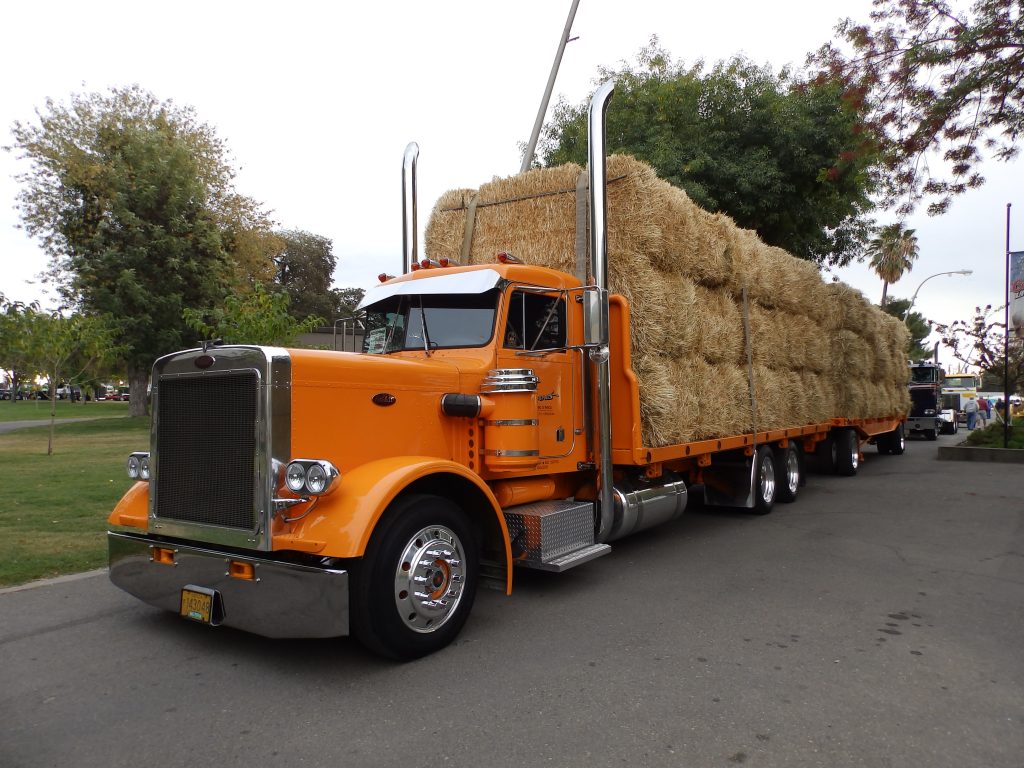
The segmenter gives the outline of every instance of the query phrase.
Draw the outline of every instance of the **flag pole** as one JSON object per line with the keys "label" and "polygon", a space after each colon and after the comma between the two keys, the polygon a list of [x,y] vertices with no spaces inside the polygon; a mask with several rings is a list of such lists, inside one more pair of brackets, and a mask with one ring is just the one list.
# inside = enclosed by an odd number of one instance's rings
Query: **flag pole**
{"label": "flag pole", "polygon": [[1004,322],[1004,391],[1003,436],[1004,448],[1008,447],[1010,424],[1012,420],[1012,412],[1009,389],[1009,336],[1010,332],[1009,317],[1010,291],[1010,221],[1011,203],[1007,203],[1006,208],[1006,262]]}

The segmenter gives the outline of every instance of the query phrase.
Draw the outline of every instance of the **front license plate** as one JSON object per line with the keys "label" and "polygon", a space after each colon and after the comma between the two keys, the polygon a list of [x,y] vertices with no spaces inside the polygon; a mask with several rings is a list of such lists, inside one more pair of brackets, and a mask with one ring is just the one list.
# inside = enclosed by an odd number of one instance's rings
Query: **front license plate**
{"label": "front license plate", "polygon": [[180,607],[181,616],[201,623],[210,624],[213,606],[213,591],[200,591],[195,588],[182,588]]}

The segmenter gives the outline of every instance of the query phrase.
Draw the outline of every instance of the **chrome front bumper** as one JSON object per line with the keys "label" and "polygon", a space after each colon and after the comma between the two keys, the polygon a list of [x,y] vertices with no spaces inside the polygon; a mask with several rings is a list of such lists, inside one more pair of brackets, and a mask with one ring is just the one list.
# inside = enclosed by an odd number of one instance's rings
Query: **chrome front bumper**
{"label": "chrome front bumper", "polygon": [[941,430],[943,423],[942,417],[930,416],[925,417],[908,417],[905,429],[908,432],[921,432],[931,430]]}
{"label": "chrome front bumper", "polygon": [[[119,532],[108,532],[109,566],[110,579],[118,587],[153,606],[179,613],[182,589],[188,585],[216,591],[222,608],[222,624],[271,638],[308,638],[347,635],[349,631],[348,571],[312,567],[157,541],[146,536]],[[228,560],[253,564],[256,577],[253,581],[228,576]],[[174,564],[164,564],[153,561],[151,550],[155,546],[175,550]]]}

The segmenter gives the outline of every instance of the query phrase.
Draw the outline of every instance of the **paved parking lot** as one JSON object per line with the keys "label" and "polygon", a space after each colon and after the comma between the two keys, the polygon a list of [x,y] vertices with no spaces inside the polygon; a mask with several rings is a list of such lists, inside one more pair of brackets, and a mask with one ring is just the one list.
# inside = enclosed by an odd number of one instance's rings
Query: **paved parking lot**
{"label": "paved parking lot", "polygon": [[519,573],[513,597],[483,592],[457,644],[434,656],[402,666],[372,658],[351,640],[276,641],[184,623],[121,594],[101,575],[0,593],[0,758],[2,767],[155,765],[462,766],[897,766],[1019,768],[1024,764],[1024,475],[1016,465],[936,462],[936,447],[959,438],[911,442],[903,457],[868,456],[857,478],[812,476],[795,505],[781,505],[769,516],[696,509],[679,521],[614,544],[612,554],[565,574]]}

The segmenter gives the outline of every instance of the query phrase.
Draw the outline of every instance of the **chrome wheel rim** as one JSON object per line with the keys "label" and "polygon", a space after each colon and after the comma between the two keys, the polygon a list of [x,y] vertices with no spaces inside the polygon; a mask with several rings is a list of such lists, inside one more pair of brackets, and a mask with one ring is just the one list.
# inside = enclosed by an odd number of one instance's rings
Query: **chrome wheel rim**
{"label": "chrome wheel rim", "polygon": [[800,477],[799,476],[799,460],[795,451],[789,450],[786,456],[786,469],[787,491],[792,495],[798,491]]}
{"label": "chrome wheel rim", "polygon": [[765,504],[772,502],[775,496],[775,475],[773,463],[769,457],[762,458],[759,475],[759,484],[761,499]]}
{"label": "chrome wheel rim", "polygon": [[462,545],[457,535],[446,526],[429,526],[416,533],[405,546],[396,566],[394,590],[396,608],[404,624],[414,632],[429,633],[438,630],[453,616],[462,598],[465,582],[465,559]]}
{"label": "chrome wheel rim", "polygon": [[851,453],[851,466],[855,471],[859,465],[859,447],[857,443],[856,439],[852,440]]}

